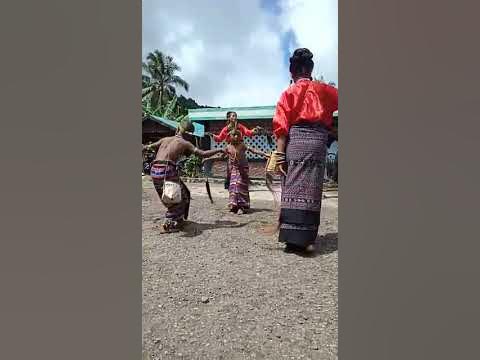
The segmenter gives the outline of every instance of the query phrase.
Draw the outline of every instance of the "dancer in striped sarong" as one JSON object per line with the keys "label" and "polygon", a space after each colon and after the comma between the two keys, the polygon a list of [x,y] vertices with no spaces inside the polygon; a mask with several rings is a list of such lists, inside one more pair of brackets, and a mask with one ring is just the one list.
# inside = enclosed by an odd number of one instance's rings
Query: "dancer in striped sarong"
{"label": "dancer in striped sarong", "polygon": [[272,157],[276,161],[278,170],[284,174],[282,185],[279,241],[286,243],[286,252],[304,251],[309,245],[314,243],[317,236],[320,218],[324,172],[328,139],[333,127],[333,112],[338,109],[338,92],[336,88],[319,81],[312,81],[311,74],[314,66],[312,53],[307,49],[296,49],[290,60],[290,70],[293,83],[281,96],[276,108],[273,120],[273,129],[277,139],[277,149]]}
{"label": "dancer in striped sarong", "polygon": [[231,212],[241,214],[247,212],[250,207],[249,184],[249,164],[246,156],[246,152],[249,151],[255,154],[268,157],[266,153],[247,146],[243,143],[241,132],[234,128],[230,133],[230,143],[225,150],[228,157],[228,165],[230,169],[229,190],[229,207]]}
{"label": "dancer in striped sarong", "polygon": [[[175,136],[163,138],[156,142],[143,147],[144,150],[148,150],[158,148],[151,170],[151,177],[156,190],[162,203],[167,209],[165,216],[165,221],[162,226],[164,232],[170,232],[180,230],[188,218],[190,201],[190,192],[179,176],[177,165],[177,161],[183,156],[187,156],[194,154],[200,157],[205,158],[224,152],[220,149],[206,151],[199,149],[187,140],[188,133],[193,132],[194,128],[191,120],[183,120],[179,125]],[[165,202],[163,197],[165,183],[177,183],[180,187],[180,192],[179,200]]]}

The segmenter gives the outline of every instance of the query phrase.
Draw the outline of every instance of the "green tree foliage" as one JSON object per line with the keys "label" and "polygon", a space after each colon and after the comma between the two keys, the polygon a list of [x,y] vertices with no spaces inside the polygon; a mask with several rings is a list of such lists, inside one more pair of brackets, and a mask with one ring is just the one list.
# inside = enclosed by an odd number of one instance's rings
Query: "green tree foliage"
{"label": "green tree foliage", "polygon": [[177,97],[175,96],[164,105],[159,105],[156,107],[152,107],[151,102],[147,100],[142,100],[142,119],[149,116],[155,116],[179,122],[188,116],[188,112],[182,112],[177,104]]}
{"label": "green tree foliage", "polygon": [[142,65],[142,99],[147,99],[150,103],[150,108],[155,109],[171,100],[176,94],[176,87],[180,87],[188,91],[189,89],[189,84],[177,74],[181,69],[179,65],[174,61],[173,57],[166,55],[158,50],[155,50],[147,55],[146,60]]}

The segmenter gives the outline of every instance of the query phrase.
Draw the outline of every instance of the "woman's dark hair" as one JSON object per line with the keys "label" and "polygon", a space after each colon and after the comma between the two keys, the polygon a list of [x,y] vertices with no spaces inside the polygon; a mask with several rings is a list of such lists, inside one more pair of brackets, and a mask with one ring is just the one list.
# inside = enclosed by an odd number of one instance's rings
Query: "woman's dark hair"
{"label": "woman's dark hair", "polygon": [[306,48],[300,48],[295,50],[293,54],[290,58],[290,65],[289,70],[293,76],[311,76],[314,65],[312,52]]}
{"label": "woman's dark hair", "polygon": [[231,114],[238,114],[234,111],[228,111],[226,114],[226,118],[228,119]]}

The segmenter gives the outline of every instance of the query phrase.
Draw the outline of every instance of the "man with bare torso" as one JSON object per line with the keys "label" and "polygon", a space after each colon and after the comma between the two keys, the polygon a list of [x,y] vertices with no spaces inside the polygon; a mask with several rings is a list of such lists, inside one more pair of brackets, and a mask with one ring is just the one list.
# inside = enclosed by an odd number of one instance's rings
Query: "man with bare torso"
{"label": "man with bare torso", "polygon": [[[179,176],[177,165],[177,161],[182,157],[194,154],[203,158],[209,157],[224,151],[220,149],[204,151],[195,147],[192,143],[188,142],[185,138],[188,132],[193,132],[193,125],[190,120],[185,120],[180,123],[176,136],[168,137],[161,139],[157,142],[144,147],[143,149],[158,148],[155,159],[150,170],[150,174],[156,190],[163,204],[168,209],[165,215],[166,219],[163,225],[163,230],[167,232],[175,231],[181,228],[184,222],[188,217],[190,201],[190,192]],[[171,202],[166,202],[163,196],[165,182],[175,183],[179,185],[181,190],[181,201],[173,203]]]}

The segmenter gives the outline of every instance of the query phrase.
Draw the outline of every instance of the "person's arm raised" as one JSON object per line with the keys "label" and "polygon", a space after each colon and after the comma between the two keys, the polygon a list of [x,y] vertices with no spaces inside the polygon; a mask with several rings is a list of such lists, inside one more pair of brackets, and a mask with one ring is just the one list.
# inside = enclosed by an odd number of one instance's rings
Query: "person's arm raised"
{"label": "person's arm raised", "polygon": [[203,150],[196,148],[195,147],[193,153],[203,158],[205,158],[213,156],[220,153],[224,152],[224,150],[222,149]]}
{"label": "person's arm raised", "polygon": [[222,149],[202,150],[196,147],[192,144],[186,141],[185,140],[186,151],[191,154],[194,154],[202,158],[205,158],[216,155],[216,154],[224,152],[224,150]]}
{"label": "person's arm raised", "polygon": [[225,140],[227,136],[228,132],[228,128],[226,127],[224,127],[219,134],[219,135],[212,134],[215,142],[221,142]]}
{"label": "person's arm raised", "polygon": [[227,156],[226,152],[223,152],[222,155],[218,156],[213,156],[205,158],[203,158],[202,163],[205,163],[209,161],[224,160],[225,160],[228,155]]}

